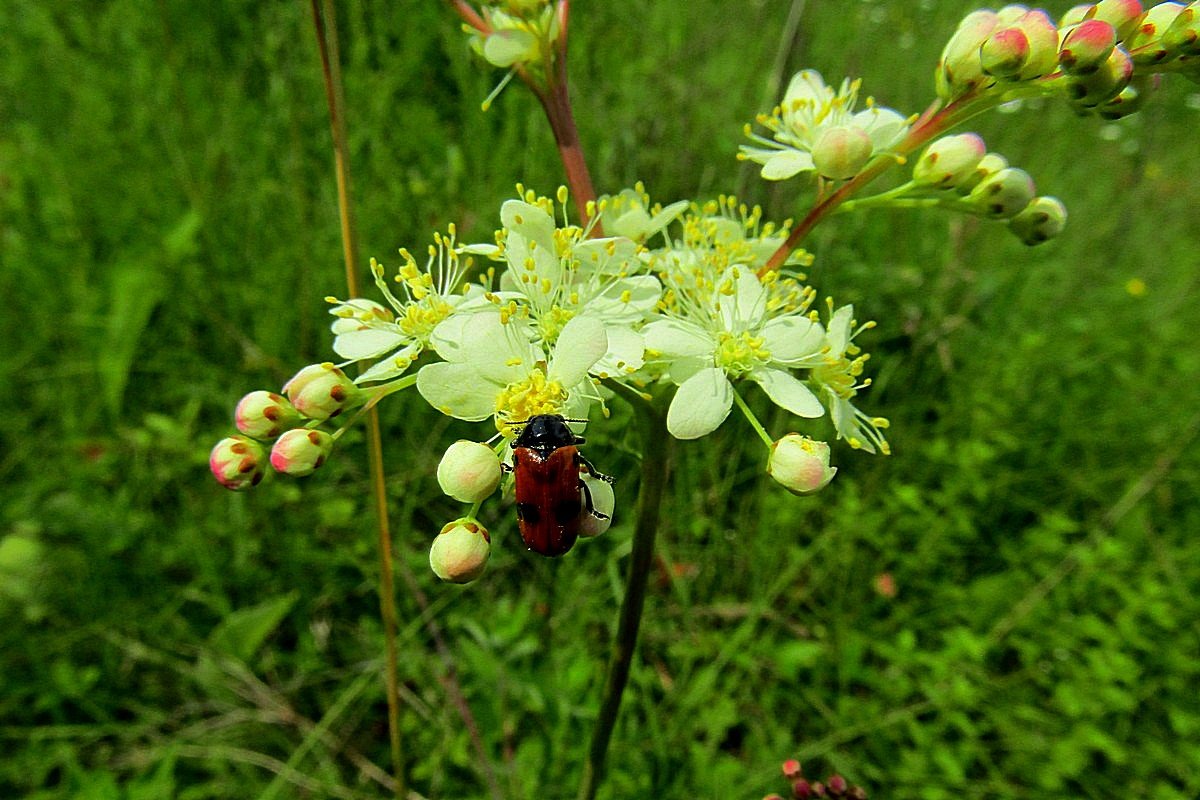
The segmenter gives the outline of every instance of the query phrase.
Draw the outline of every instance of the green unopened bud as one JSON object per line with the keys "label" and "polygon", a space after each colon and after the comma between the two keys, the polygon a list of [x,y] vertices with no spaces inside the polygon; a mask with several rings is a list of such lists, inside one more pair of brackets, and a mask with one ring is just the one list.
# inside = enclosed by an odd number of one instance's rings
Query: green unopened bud
{"label": "green unopened bud", "polygon": [[297,477],[303,477],[311,474],[324,464],[333,446],[333,437],[323,431],[304,429],[291,429],[277,439],[271,450],[270,461],[273,468],[278,472]]}
{"label": "green unopened bud", "polygon": [[1165,2],[1154,6],[1148,10],[1135,31],[1125,42],[1124,46],[1136,65],[1153,65],[1165,62],[1179,55],[1179,50],[1168,47],[1164,41],[1165,34],[1185,9],[1185,5],[1177,2]]}
{"label": "green unopened bud", "polygon": [[769,475],[793,494],[802,495],[811,494],[825,487],[833,478],[838,469],[829,466],[830,448],[827,444],[796,433],[790,433],[771,444],[767,468]]}
{"label": "green unopened bud", "polygon": [[1088,18],[1094,8],[1094,4],[1081,4],[1073,7],[1066,12],[1059,21],[1059,28],[1066,29],[1083,21]]}
{"label": "green unopened bud", "polygon": [[285,384],[283,390],[297,411],[311,419],[321,421],[336,416],[346,409],[356,405],[362,400],[362,391],[338,368],[330,363],[307,365]]}
{"label": "green unopened bud", "polygon": [[1067,94],[1072,104],[1083,109],[1093,108],[1114,98],[1130,83],[1134,69],[1133,62],[1124,49],[1118,46],[1114,48],[1097,71],[1089,75],[1071,76],[1067,84]]}
{"label": "green unopened bud", "polygon": [[592,537],[597,536],[607,531],[611,524],[615,506],[615,492],[612,484],[581,472],[580,476],[587,494],[591,500],[591,507],[597,514],[584,512],[581,518],[579,536]]}
{"label": "green unopened bud", "polygon": [[210,469],[217,481],[226,488],[235,491],[241,491],[256,485],[262,480],[265,470],[266,455],[262,445],[244,436],[232,436],[220,440],[211,451],[209,462]]}
{"label": "green unopened bud", "polygon": [[1042,243],[1059,235],[1065,226],[1067,218],[1066,208],[1056,197],[1042,196],[1035,199],[1008,222],[1010,229],[1025,245],[1034,246]]}
{"label": "green unopened bud", "polygon": [[962,180],[955,185],[956,190],[961,194],[965,195],[970,193],[983,181],[1008,166],[1007,160],[1001,155],[997,153],[987,153],[978,163],[974,169]]}
{"label": "green unopened bud", "polygon": [[1084,75],[1096,72],[1110,55],[1117,41],[1115,28],[1104,20],[1088,19],[1073,28],[1065,35],[1059,54],[1059,62],[1068,74]]}
{"label": "green unopened bud", "polygon": [[1116,29],[1118,41],[1124,41],[1134,32],[1144,12],[1141,0],[1099,0],[1089,18],[1106,21]]}
{"label": "green unopened bud", "polygon": [[939,96],[947,102],[991,80],[984,75],[980,58],[980,47],[998,25],[998,17],[994,11],[980,10],[969,14],[961,21],[957,30],[945,46],[937,69],[937,88]]}
{"label": "green unopened bud", "polygon": [[458,440],[447,449],[437,467],[437,478],[440,486],[445,494],[463,503],[478,503],[493,493],[499,484],[502,476],[500,460],[494,450],[485,444],[466,440]]}
{"label": "green unopened bud", "polygon": [[1097,107],[1096,111],[1103,119],[1116,120],[1130,115],[1141,109],[1160,84],[1162,76],[1157,74],[1149,75],[1135,75],[1129,85],[1124,88],[1116,97]]}
{"label": "green unopened bud", "polygon": [[1035,184],[1030,176],[1021,168],[1007,167],[984,179],[972,192],[968,200],[987,216],[996,219],[1008,218],[1016,215],[1027,206],[1036,194]]}
{"label": "green unopened bud", "polygon": [[1193,2],[1177,15],[1172,23],[1162,36],[1162,43],[1170,52],[1190,56],[1200,55],[1200,1]]}
{"label": "green unopened bud", "polygon": [[243,433],[256,439],[272,439],[284,431],[301,423],[301,416],[286,398],[276,393],[260,390],[245,395],[238,403],[235,412],[236,427]]}
{"label": "green unopened bud", "polygon": [[1016,20],[1016,25],[1025,35],[1029,43],[1029,56],[1016,79],[1023,81],[1032,80],[1049,74],[1056,69],[1058,60],[1059,33],[1053,21],[1044,10],[1036,9],[1027,12]]}
{"label": "green unopened bud", "polygon": [[468,583],[479,577],[485,569],[490,553],[490,538],[487,530],[474,519],[462,518],[445,525],[434,540],[430,550],[430,566],[434,573],[444,581],[455,583]]}
{"label": "green unopened bud", "polygon": [[1030,48],[1028,39],[1019,27],[1010,27],[994,31],[983,43],[980,49],[981,68],[985,74],[999,78],[1016,78],[1028,60]]}
{"label": "green unopened bud", "polygon": [[848,126],[834,126],[825,129],[820,133],[811,150],[814,167],[821,176],[834,180],[842,180],[851,178],[858,174],[871,157],[873,145],[867,132],[858,127]]}
{"label": "green unopened bud", "polygon": [[986,153],[986,145],[981,137],[973,133],[966,133],[939,138],[928,146],[913,168],[913,182],[918,185],[941,189],[950,189],[967,179],[973,172]]}
{"label": "green unopened bud", "polygon": [[540,50],[538,38],[527,30],[515,28],[501,28],[488,35],[483,43],[482,54],[487,61],[497,67],[509,67],[515,64],[530,62],[540,57]]}

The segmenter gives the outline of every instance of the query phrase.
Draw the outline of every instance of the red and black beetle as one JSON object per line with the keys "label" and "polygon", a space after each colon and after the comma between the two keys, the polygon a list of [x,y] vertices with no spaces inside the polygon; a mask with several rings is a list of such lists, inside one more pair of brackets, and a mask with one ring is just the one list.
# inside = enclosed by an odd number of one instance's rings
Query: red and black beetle
{"label": "red and black beetle", "polygon": [[513,465],[517,514],[521,535],[528,549],[545,556],[559,556],[569,551],[577,540],[584,513],[603,519],[608,517],[594,509],[590,492],[580,477],[581,470],[598,479],[611,483],[613,478],[598,472],[579,452],[577,446],[586,441],[569,429],[567,418],[554,414],[540,414],[523,421],[524,427],[513,444]]}

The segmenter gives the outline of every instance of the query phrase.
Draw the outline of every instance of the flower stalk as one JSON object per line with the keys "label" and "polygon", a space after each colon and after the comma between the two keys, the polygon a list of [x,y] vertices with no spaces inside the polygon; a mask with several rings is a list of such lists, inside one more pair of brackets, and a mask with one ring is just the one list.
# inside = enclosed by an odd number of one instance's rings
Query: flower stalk
{"label": "flower stalk", "polygon": [[626,586],[599,710],[594,728],[578,796],[579,800],[593,800],[603,778],[607,752],[629,675],[644,606],[648,576],[652,563],[662,504],[670,467],[672,437],[667,433],[665,415],[652,405],[635,404],[644,444],[658,443],[655,457],[647,451],[642,461],[636,520]]}

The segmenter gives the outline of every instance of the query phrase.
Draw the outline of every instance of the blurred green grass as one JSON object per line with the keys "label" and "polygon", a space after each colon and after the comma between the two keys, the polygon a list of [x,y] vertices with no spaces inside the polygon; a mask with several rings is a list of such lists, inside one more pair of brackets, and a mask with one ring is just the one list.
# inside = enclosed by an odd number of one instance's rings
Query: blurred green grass
{"label": "blurred green grass", "polygon": [[[813,283],[881,324],[864,339],[876,381],[865,406],[893,419],[891,459],[838,450],[839,479],[816,499],[784,496],[762,481],[761,456],[732,421],[711,442],[681,447],[642,644],[613,746],[608,797],[752,798],[778,789],[777,763],[791,755],[846,773],[878,797],[1139,797],[1183,800],[1200,796],[1200,526],[1197,434],[1200,235],[1194,140],[1200,109],[1197,86],[1170,80],[1145,113],[1117,124],[1077,119],[1053,103],[979,121],[987,141],[1068,203],[1073,218],[1059,241],[1028,251],[999,227],[901,211],[835,219],[813,238]],[[204,459],[242,392],[272,386],[329,351],[325,294],[341,292],[340,250],[326,117],[307,5],[120,0],[61,4],[20,1],[0,7],[0,287],[11,309],[0,317],[0,370],[13,398],[0,439],[0,796],[105,798],[232,797],[285,796],[384,796],[354,759],[387,763],[373,547],[362,443],[353,434],[319,476],[230,496],[209,479]],[[425,565],[428,539],[457,508],[439,495],[431,473],[443,443],[466,431],[405,396],[383,408],[399,554],[429,597],[506,797],[572,796],[598,691],[631,532],[625,524],[561,562],[543,563],[521,551],[507,515],[487,519],[497,543],[487,577],[466,591],[437,584]],[[393,264],[396,247],[422,248],[432,228],[454,221],[466,237],[488,237],[516,180],[547,192],[562,179],[537,105],[511,88],[487,115],[477,108],[498,77],[468,60],[456,22],[437,3],[344,6],[340,21],[362,252]],[[767,88],[789,2],[697,3],[576,4],[570,57],[580,129],[602,191],[644,179],[655,198],[708,197],[735,188],[779,218],[798,211],[787,189],[763,186],[732,158],[745,121],[774,102]],[[857,75],[882,104],[915,111],[928,100],[935,56],[966,3],[808,3],[786,66]],[[444,686],[446,672],[410,595],[400,592],[406,742],[413,784],[428,797],[485,797],[482,769]],[[632,499],[637,443],[611,436],[591,453]],[[873,588],[885,572],[898,588],[892,599]]]}

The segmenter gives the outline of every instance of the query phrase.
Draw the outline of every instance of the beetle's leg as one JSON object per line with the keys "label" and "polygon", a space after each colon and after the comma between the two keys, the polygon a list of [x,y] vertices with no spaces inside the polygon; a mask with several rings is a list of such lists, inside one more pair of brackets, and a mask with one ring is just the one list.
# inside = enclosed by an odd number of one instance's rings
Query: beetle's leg
{"label": "beetle's leg", "polygon": [[615,477],[601,473],[580,453],[576,452],[576,463],[582,468],[586,469],[587,473],[591,475],[595,478],[610,484],[615,483]]}
{"label": "beetle's leg", "polygon": [[579,485],[584,497],[584,503],[585,509],[590,515],[599,520],[606,520],[610,519],[609,515],[600,512],[595,509],[590,490],[584,481],[580,480]]}
{"label": "beetle's leg", "polygon": [[513,464],[511,465],[505,463],[501,460],[500,467],[502,473],[511,473],[515,471],[517,460],[517,458],[515,451],[512,455]]}

